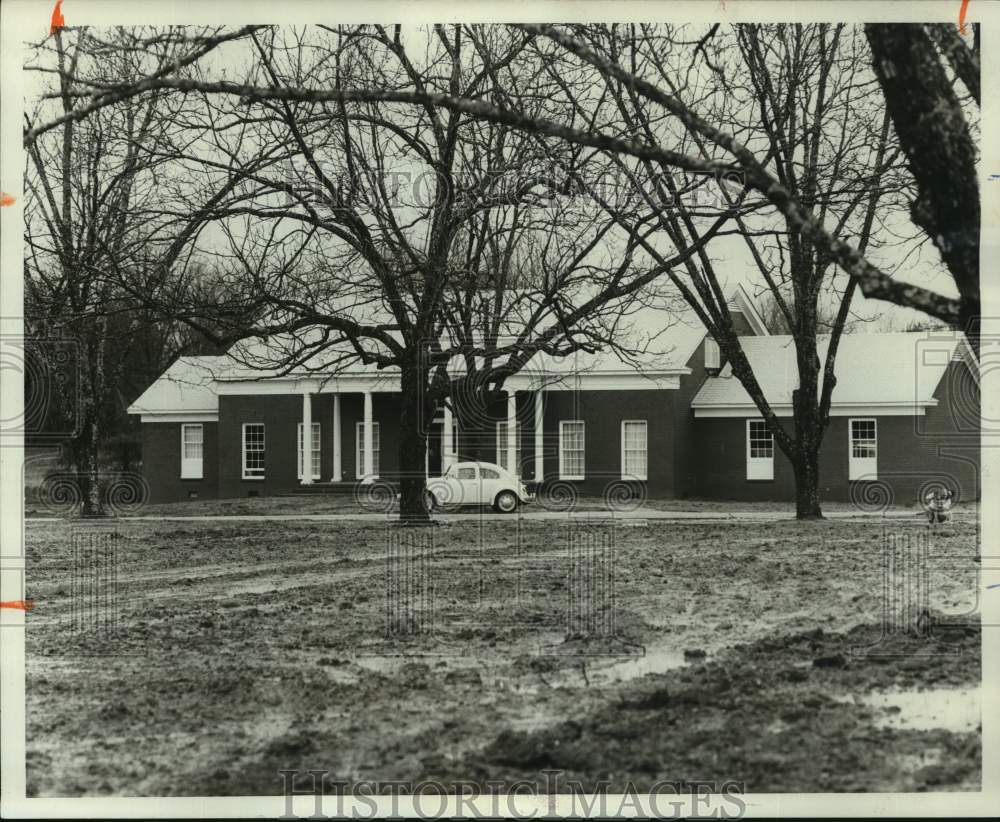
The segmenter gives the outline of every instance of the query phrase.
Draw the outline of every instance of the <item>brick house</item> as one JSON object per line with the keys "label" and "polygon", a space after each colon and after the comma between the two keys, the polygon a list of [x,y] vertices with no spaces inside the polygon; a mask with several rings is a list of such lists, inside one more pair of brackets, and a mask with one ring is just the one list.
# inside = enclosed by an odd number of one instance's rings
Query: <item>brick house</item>
{"label": "brick house", "polygon": [[[489,419],[474,433],[460,430],[447,405],[429,422],[425,471],[436,476],[453,461],[472,456],[516,467],[526,482],[569,483],[581,494],[601,494],[624,483],[651,497],[790,501],[795,496],[791,466],[773,442],[753,403],[719,357],[718,348],[693,316],[649,309],[638,313],[635,324],[657,341],[656,352],[626,361],[606,352],[559,361],[538,356],[506,383],[506,399],[487,411]],[[179,358],[128,410],[141,417],[143,468],[152,502],[273,495],[315,486],[391,481],[397,474],[399,376],[362,366],[281,374],[224,356]],[[915,502],[929,483],[948,484],[966,499],[979,497],[979,392],[973,362],[964,339],[951,331],[843,335],[829,425],[821,452],[821,492],[823,499]],[[729,305],[752,366],[774,410],[791,424],[791,397],[797,377],[791,337],[769,335],[750,297],[738,286]],[[311,431],[311,450],[303,451],[303,431]]]}

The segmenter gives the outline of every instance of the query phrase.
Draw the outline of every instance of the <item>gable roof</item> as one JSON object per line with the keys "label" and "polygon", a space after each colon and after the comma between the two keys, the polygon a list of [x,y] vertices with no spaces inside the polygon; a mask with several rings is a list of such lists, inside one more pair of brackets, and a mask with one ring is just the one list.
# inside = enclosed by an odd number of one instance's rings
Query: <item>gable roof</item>
{"label": "gable roof", "polygon": [[[322,329],[308,328],[295,334],[275,335],[269,338],[251,338],[237,343],[224,355],[179,358],[128,409],[129,414],[155,415],[217,413],[219,383],[307,378],[348,377],[398,379],[398,369],[379,369],[375,364],[363,364],[355,358],[342,359],[352,351],[345,345],[328,348],[286,373],[277,366],[285,352],[321,339]],[[688,362],[707,333],[692,309],[678,299],[670,301],[650,297],[621,316],[615,337],[627,341],[627,346],[642,352],[632,357],[621,357],[618,352],[606,348],[593,353],[579,352],[561,358],[538,352],[522,369],[522,374],[545,378],[550,375],[558,380],[569,375],[599,376],[616,375],[649,378],[653,375],[689,373]],[[750,296],[741,285],[732,288],[729,303],[732,310],[742,312],[755,331],[767,334]],[[452,371],[460,374],[465,367],[460,357],[456,357]]]}
{"label": "gable roof", "polygon": [[[647,297],[638,305],[631,307],[620,316],[615,334],[625,347],[639,353],[625,357],[607,347],[592,353],[576,352],[562,358],[538,352],[523,368],[526,373],[562,375],[577,373],[615,374],[628,373],[688,373],[686,364],[707,332],[694,311],[678,297],[672,299]],[[288,351],[319,341],[323,332],[315,327],[292,334],[276,335],[268,339],[252,338],[237,343],[230,350],[228,359],[218,365],[216,376],[220,381],[237,381],[273,378],[280,374],[275,366]],[[343,344],[327,348],[307,359],[301,366],[291,370],[287,376],[373,375],[380,372],[376,365],[360,363],[355,357],[341,363],[344,354],[354,353],[348,345]],[[768,334],[752,298],[741,284],[730,289],[729,305],[732,311],[741,311],[756,334]],[[450,370],[460,374],[465,364],[457,355]],[[380,373],[394,373],[396,369],[385,369]]]}
{"label": "gable roof", "polygon": [[[965,340],[960,334],[952,332],[901,332],[876,334],[846,334],[841,337],[836,364],[837,382],[832,395],[831,409],[855,407],[895,409],[895,413],[921,414],[923,408],[937,404],[934,394],[950,362],[958,357],[964,359]],[[778,414],[791,414],[792,393],[799,383],[793,337],[786,335],[766,337],[742,337],[741,344],[766,398]],[[727,363],[718,376],[707,379],[692,401],[696,416],[758,416],[759,411]],[[819,358],[824,364],[830,336],[824,336],[818,343]]]}
{"label": "gable roof", "polygon": [[136,399],[126,412],[130,414],[215,414],[218,410],[218,399],[215,386],[216,372],[228,359],[224,354],[214,356],[180,357]]}

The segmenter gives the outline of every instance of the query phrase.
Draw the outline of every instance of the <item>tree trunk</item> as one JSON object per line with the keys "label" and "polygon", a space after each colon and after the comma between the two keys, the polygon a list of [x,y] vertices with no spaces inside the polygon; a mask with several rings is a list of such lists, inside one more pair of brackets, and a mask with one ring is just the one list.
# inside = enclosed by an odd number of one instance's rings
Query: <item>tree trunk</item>
{"label": "tree trunk", "polygon": [[799,452],[793,462],[793,468],[796,485],[796,519],[801,520],[824,519],[821,508],[819,492],[819,465],[818,442],[814,447],[808,447],[804,444],[800,444]]}
{"label": "tree trunk", "polygon": [[84,435],[84,440],[81,444],[79,463],[77,467],[80,485],[80,490],[82,502],[82,515],[91,517],[103,516],[105,512],[101,495],[99,461],[99,449],[100,435],[99,422],[95,416],[88,422]]}
{"label": "tree trunk", "polygon": [[426,370],[415,364],[404,364],[401,368],[401,392],[399,463],[400,495],[399,522],[406,525],[427,525],[432,522],[425,501],[425,455],[430,404],[427,400],[428,375]]}
{"label": "tree trunk", "polygon": [[102,320],[95,325],[85,324],[84,329],[85,334],[84,349],[87,353],[86,372],[89,378],[86,388],[90,395],[86,405],[87,412],[82,433],[82,458],[78,467],[81,476],[82,514],[86,516],[101,516],[105,514],[100,485],[100,454],[103,434],[102,417],[106,407],[104,400],[106,388],[104,365],[104,347],[107,342],[107,323]]}
{"label": "tree trunk", "polygon": [[925,231],[937,247],[961,295],[963,328],[977,353],[979,346],[980,292],[980,196],[976,166],[975,146],[959,100],[926,29],[920,24],[869,24],[864,28],[872,50],[874,71],[883,90],[887,108],[917,184],[918,195],[911,207],[912,220]]}

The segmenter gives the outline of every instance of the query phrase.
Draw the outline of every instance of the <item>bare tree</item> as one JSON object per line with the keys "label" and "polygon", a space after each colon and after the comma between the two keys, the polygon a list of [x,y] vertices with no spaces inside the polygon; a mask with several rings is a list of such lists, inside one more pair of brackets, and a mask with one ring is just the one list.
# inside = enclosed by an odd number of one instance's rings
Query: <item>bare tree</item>
{"label": "bare tree", "polygon": [[[663,273],[679,286],[673,270],[684,265],[692,279],[684,298],[703,309],[701,317],[771,426],[780,447],[793,458],[800,489],[815,488],[816,454],[828,412],[836,344],[827,347],[826,379],[820,387],[814,312],[817,290],[831,266],[838,265],[850,278],[840,307],[847,313],[852,292],[919,308],[950,323],[959,323],[964,311],[960,302],[896,279],[864,257],[881,188],[870,183],[884,171],[887,129],[883,121],[876,156],[868,156],[868,186],[854,173],[855,189],[835,191],[836,203],[849,215],[831,232],[817,186],[816,152],[826,138],[820,117],[809,130],[796,130],[800,105],[805,114],[826,111],[823,88],[830,81],[839,30],[809,27],[807,39],[820,42],[801,69],[809,74],[819,98],[795,98],[796,76],[778,74],[790,96],[782,99],[767,88],[769,67],[754,28],[745,29],[740,52],[754,82],[764,140],[752,145],[737,118],[733,135],[710,105],[703,116],[681,98],[683,90],[657,62],[654,50],[631,49],[644,63],[620,66],[616,55],[552,26],[524,26],[504,30],[506,54],[489,54],[479,67],[465,72],[462,30],[434,27],[424,61],[411,60],[398,29],[321,30],[338,39],[325,47],[321,71],[281,70],[275,53],[301,54],[300,42],[273,51],[273,33],[255,65],[266,75],[262,83],[252,71],[239,81],[162,74],[109,88],[56,120],[26,131],[26,144],[62,122],[82,119],[101,108],[160,89],[236,101],[248,111],[260,106],[288,128],[293,153],[300,152],[314,175],[321,165],[302,130],[337,119],[350,125],[352,111],[381,112],[368,130],[391,127],[409,106],[419,119],[404,132],[433,136],[434,154],[424,154],[400,133],[396,138],[437,172],[450,171],[460,126],[475,118],[542,138],[600,150],[606,157],[638,159],[644,172],[657,167],[712,174],[738,173],[744,190],[707,230],[694,225],[681,208],[676,215],[656,215],[656,227],[678,253],[669,258],[651,242],[642,222],[611,215],[633,249],[642,248],[657,264],[639,276],[621,277],[636,270],[633,255],[596,298],[556,312],[559,320],[531,343],[521,344],[495,376],[502,377],[597,308],[634,295]],[[332,216],[297,218],[307,233],[321,229],[346,243],[351,262],[360,262],[371,270],[391,322],[357,322],[358,311],[376,299],[372,293],[352,301],[349,315],[317,310],[315,301],[275,301],[274,294],[258,290],[226,307],[230,315],[242,319],[241,333],[293,332],[317,324],[354,345],[353,354],[379,367],[399,366],[406,396],[429,377],[431,360],[439,367],[456,352],[438,350],[438,313],[448,277],[451,242],[457,235],[453,199],[423,222],[430,229],[420,250],[398,242],[399,220],[380,228],[378,239],[343,199],[345,188],[317,173],[323,191],[335,205]],[[782,230],[796,257],[791,275],[795,304],[794,324],[801,332],[795,436],[783,431],[761,393],[720,307],[717,278],[707,275],[705,246],[729,218],[740,216],[749,193],[762,196],[784,222]],[[546,37],[567,56],[596,71],[606,86],[616,83],[638,119],[623,131],[595,121],[585,105],[559,110],[539,105],[540,95],[483,97],[478,91],[501,70],[512,63],[533,38]],[[688,44],[714,74],[726,75],[708,56],[715,30]],[[214,132],[265,128],[260,120],[230,117],[213,125]],[[302,199],[291,184],[278,185],[246,172],[240,174],[267,190]],[[818,498],[807,492],[799,495],[799,515],[819,516]],[[650,109],[659,109],[674,125],[666,132],[648,128]],[[404,483],[404,510],[413,511],[418,493],[416,485]],[[347,171],[359,158],[345,139],[339,145]],[[289,250],[278,269],[286,274],[304,255]],[[270,205],[242,212],[258,218],[280,214]],[[860,220],[857,243],[848,242],[847,222]],[[289,234],[281,231],[267,242],[288,247]],[[417,340],[431,340],[432,356],[420,351]],[[790,174],[805,158],[808,169],[802,177]],[[245,319],[266,314],[269,322],[247,325]],[[217,163],[220,170],[232,170],[232,156]],[[762,277],[771,272],[758,247]],[[454,190],[447,174],[438,192]],[[367,44],[361,53],[349,54],[358,41]],[[756,233],[746,222],[740,227],[748,237]],[[367,146],[365,157],[377,157],[375,146]],[[403,465],[416,462],[417,445]],[[383,49],[374,60],[369,44]],[[373,349],[359,346],[360,339],[375,343]],[[571,350],[580,343],[564,335]]]}
{"label": "bare tree", "polygon": [[[734,57],[691,70],[708,40],[719,35],[715,27],[704,39],[687,41],[674,28],[650,26],[580,27],[571,38],[573,59],[560,58],[559,48],[543,50],[542,60],[568,97],[577,98],[603,82],[618,120],[590,101],[581,100],[574,113],[590,132],[614,130],[646,145],[669,145],[709,166],[718,163],[719,148],[691,119],[701,116],[735,132],[757,152],[762,173],[773,175],[789,195],[835,225],[834,236],[856,235],[861,252],[868,248],[879,210],[893,212],[892,199],[899,200],[898,151],[890,148],[888,121],[881,113],[878,92],[858,57],[864,46],[860,32],[822,26],[736,27],[720,52]],[[712,177],[689,183],[651,156],[626,163],[619,151],[608,151],[621,174],[641,196],[626,209],[601,200],[605,209],[623,227],[651,226],[638,243],[714,335],[731,368],[757,406],[795,472],[799,518],[820,517],[818,451],[827,424],[835,377],[836,346],[848,320],[856,283],[848,278],[838,284],[833,258],[803,236],[797,219],[774,207],[770,197],[745,189],[738,174],[716,190],[722,204],[707,208],[692,194],[716,181]],[[731,216],[760,276],[760,283],[795,342],[799,375],[791,430],[777,417],[761,389],[730,318],[723,275],[704,240]],[[682,121],[641,88],[667,88],[676,109],[684,97],[696,98],[705,112]],[[698,249],[680,265],[668,267],[656,243],[661,234],[673,247]],[[573,87],[565,78],[579,75],[582,67],[596,69]],[[825,362],[819,360],[821,335],[826,339]],[[834,305],[824,320],[820,305]],[[555,34],[560,47],[569,35]]]}
{"label": "bare tree", "polygon": [[182,57],[205,54],[218,40],[207,35],[171,30],[157,33],[116,31],[107,40],[85,29],[59,29],[35,47],[36,61],[28,68],[38,75],[44,88],[53,77],[52,97],[25,115],[27,131],[37,122],[52,117],[51,106],[61,112],[61,124],[27,145],[25,232],[25,312],[28,343],[40,351],[46,337],[73,341],[75,354],[70,365],[78,390],[49,397],[62,419],[74,421],[78,430],[67,442],[68,460],[76,470],[84,514],[95,515],[104,511],[99,479],[102,446],[122,419],[121,391],[136,347],[159,326],[154,336],[170,337],[161,320],[141,311],[141,303],[115,284],[112,272],[141,270],[155,255],[174,223],[162,214],[161,155],[172,139],[173,123],[184,102],[159,92],[100,109],[83,122],[64,116],[75,108],[78,92],[141,78],[177,66]]}
{"label": "bare tree", "polygon": [[958,78],[977,109],[980,102],[979,24],[974,24],[973,47],[968,46],[955,28],[947,25],[873,24],[864,27],[872,50],[874,70],[884,93],[887,108],[918,189],[911,207],[912,220],[933,240],[961,296],[958,317],[950,320],[963,330],[978,353],[980,312],[979,245],[981,211],[976,165],[978,153],[967,114],[971,107],[960,99],[953,79]]}
{"label": "bare tree", "polygon": [[[629,357],[646,344],[624,335],[622,317],[651,295],[644,289],[658,273],[632,266],[637,241],[627,233],[606,244],[615,223],[589,201],[572,197],[566,175],[552,170],[576,167],[576,149],[428,103],[420,107],[377,100],[318,102],[246,97],[220,91],[198,96],[199,108],[184,115],[188,149],[171,162],[184,170],[184,189],[198,202],[214,201],[201,212],[203,229],[168,274],[162,266],[122,285],[217,341],[266,340],[266,345],[238,345],[230,351],[248,365],[278,374],[309,371],[327,374],[352,362],[399,371],[401,383],[400,450],[401,518],[425,523],[423,472],[428,419],[441,403],[466,398],[459,415],[485,407],[508,379],[540,352],[554,357],[611,347]],[[468,97],[495,92],[495,74],[519,59],[531,36],[504,27],[472,37],[463,26],[414,31],[374,26],[252,32],[247,81],[288,89],[316,83],[335,89],[365,86]],[[214,298],[192,292],[191,266],[212,260]],[[549,100],[535,98],[535,116],[546,116]],[[210,82],[196,77],[190,82],[208,89]]]}

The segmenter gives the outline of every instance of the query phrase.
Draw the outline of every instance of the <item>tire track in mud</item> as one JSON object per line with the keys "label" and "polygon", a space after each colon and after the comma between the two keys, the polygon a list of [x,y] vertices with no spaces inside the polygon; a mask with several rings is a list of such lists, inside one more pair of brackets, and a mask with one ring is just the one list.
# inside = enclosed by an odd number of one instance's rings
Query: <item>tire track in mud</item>
{"label": "tire track in mud", "polygon": [[[760,735],[753,757],[773,757],[817,710],[835,738],[841,725],[865,733],[866,707],[834,706],[804,683],[783,679],[804,666],[816,689],[833,693],[828,671],[813,671],[811,652],[780,651],[783,636],[819,626],[829,630],[877,618],[878,523],[759,526],[715,522],[688,528],[662,522],[622,533],[618,551],[619,627],[653,657],[703,649],[709,657],[652,672],[633,656],[588,661],[585,675],[571,654],[539,655],[539,643],[573,651],[560,629],[539,638],[539,624],[524,620],[508,627],[504,619],[562,605],[567,591],[535,578],[516,611],[510,591],[491,576],[481,590],[470,568],[515,570],[520,562],[559,563],[564,531],[538,525],[514,535],[490,524],[455,525],[436,530],[429,567],[447,589],[448,608],[478,624],[442,623],[433,634],[391,643],[382,638],[384,530],[327,525],[186,526],[180,538],[146,523],[126,528],[138,537],[132,581],[139,604],[149,602],[150,631],[130,640],[145,645],[146,658],[68,662],[39,654],[57,626],[44,621],[45,603],[29,616],[29,737],[39,738],[38,757],[66,749],[59,771],[91,792],[129,793],[130,788],[230,795],[276,793],[278,767],[328,767],[366,778],[464,774],[474,765],[485,779],[509,770],[482,752],[504,733],[554,733],[570,719],[586,729],[594,718],[611,734],[611,752],[598,769],[618,763],[640,774],[649,764],[621,758],[615,740],[633,729],[628,722],[603,726],[604,717],[632,717],[636,733],[675,714],[668,702],[678,693],[712,693],[712,683],[724,673],[744,686],[731,688],[733,705],[691,703],[681,713],[692,726],[676,743],[703,743],[725,727],[745,744]],[[66,555],[66,536],[32,542],[28,584],[57,586]],[[953,756],[954,739],[920,736],[891,748],[880,730],[876,746],[905,758],[923,741]],[[854,671],[841,690],[866,693],[886,678],[875,668]],[[35,790],[54,795],[63,790],[40,759],[28,772]],[[668,690],[667,708],[622,709],[622,703],[653,698],[661,686]],[[355,654],[380,651],[399,654],[376,672]],[[137,772],[118,775],[123,759],[119,738],[131,739]],[[738,646],[780,639],[778,651],[749,655]],[[966,589],[965,576],[956,573],[939,581],[957,596]],[[512,750],[548,749],[520,736],[506,737]],[[770,719],[743,732],[740,711]],[[213,625],[199,637],[198,608],[203,608]],[[183,739],[196,739],[204,733],[195,756]],[[48,600],[55,609],[66,607],[61,594]],[[176,622],[173,636],[157,633]],[[479,595],[478,611],[466,613]]]}

